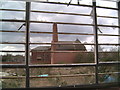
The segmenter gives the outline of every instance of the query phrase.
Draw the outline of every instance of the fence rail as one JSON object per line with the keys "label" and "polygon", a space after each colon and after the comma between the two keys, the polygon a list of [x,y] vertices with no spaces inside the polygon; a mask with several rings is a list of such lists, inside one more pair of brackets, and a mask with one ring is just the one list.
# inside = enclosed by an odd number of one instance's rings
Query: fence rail
{"label": "fence rail", "polygon": [[[54,24],[52,23],[62,24],[73,25],[77,25],[90,26],[94,26],[94,24],[88,24],[80,23],[76,23],[62,22],[56,22],[42,21],[30,21],[30,23],[45,23]],[[0,21],[5,22],[25,22],[25,20],[21,20],[9,19],[0,19]],[[99,24],[96,26],[103,27],[107,27],[120,28],[120,26],[112,25],[99,25]]]}
{"label": "fence rail", "polygon": [[[71,35],[93,35],[95,34],[82,33],[75,33],[61,32],[56,33],[58,34]],[[45,34],[55,34],[53,32],[49,32],[35,31],[30,31],[30,33],[34,33]],[[25,33],[25,31],[18,31],[14,30],[16,31],[6,30],[0,30],[0,32],[8,32],[21,33]],[[98,34],[98,36],[120,36],[120,35],[110,34]]]}
{"label": "fence rail", "polygon": [[[118,28],[119,30],[117,31],[120,32],[120,26],[120,25],[102,25],[97,23],[97,17],[102,18],[109,18],[118,19],[118,23],[120,20],[119,21],[120,14],[119,16],[120,6],[120,2],[116,3],[118,4],[118,8],[105,7],[101,6],[96,6],[96,2],[93,2],[92,5],[76,4],[69,4],[72,6],[87,7],[93,9],[93,24],[89,23],[82,23],[64,22],[58,22],[44,21],[40,21],[30,20],[30,13],[39,13],[54,14],[69,15],[80,16],[91,17],[91,15],[89,14],[72,13],[68,12],[60,12],[48,11],[44,11],[30,10],[30,3],[32,2],[26,2],[26,10],[8,9],[0,9],[0,10],[5,11],[16,11],[26,13],[26,17],[25,20],[9,19],[0,19],[0,22],[13,22],[26,23],[26,31],[22,31],[6,30],[0,30],[0,32],[20,33],[25,33],[26,35],[26,42],[0,42],[0,44],[16,44],[25,45],[25,50],[16,51],[4,50],[0,50],[0,52],[6,52],[25,53],[25,64],[0,64],[1,67],[4,68],[24,68],[26,71],[26,76],[8,76],[0,77],[2,79],[26,79],[26,88],[28,88],[30,87],[30,83],[29,79],[36,78],[47,78],[66,77],[70,77],[89,76],[94,76],[96,81],[95,84],[98,85],[99,85],[98,79],[98,75],[111,74],[113,74],[113,72],[105,73],[99,73],[98,71],[98,67],[101,66],[118,66],[120,65],[120,61],[106,62],[99,62],[98,59],[98,54],[101,53],[117,53],[119,57],[120,52],[119,50],[115,52],[99,52],[98,49],[98,45],[111,45],[120,46],[120,42],[112,44],[113,43],[98,43],[98,36],[115,36],[119,38],[120,37],[119,32],[118,35],[112,34],[98,34],[98,30],[97,27],[105,27]],[[53,34],[53,32],[44,32],[34,31],[30,31],[29,27],[30,23],[39,23],[52,24],[56,23],[58,24],[69,25],[73,25],[86,26],[93,27],[94,31],[94,34],[86,33],[76,33],[58,32],[57,34],[76,35],[89,35],[94,36],[95,40],[95,42],[93,43],[82,43],[78,44],[74,43],[72,45],[94,45],[95,49],[95,52],[91,51],[38,51],[38,52],[57,53],[94,53],[95,55],[95,63],[88,63],[70,64],[46,64],[34,65],[29,64],[30,59],[30,55],[31,50],[29,50],[30,45],[40,45],[44,44],[51,45],[70,45],[72,44],[67,43],[63,44],[58,43],[54,44],[50,43],[33,43],[29,42],[30,37],[29,36],[30,33],[47,34]],[[47,77],[30,76],[30,68],[52,68],[55,67],[59,68],[58,67],[62,68],[67,67],[94,67],[95,69],[95,73],[87,74],[83,74],[65,75],[50,75]],[[98,8],[114,10],[118,11],[118,17],[114,16],[104,16],[97,15],[97,13],[96,11]],[[68,3],[54,2],[34,1],[37,3],[57,4],[60,5],[68,5]],[[116,74],[120,75],[119,69],[118,72],[114,72],[114,74]],[[117,82],[117,86],[118,84],[120,82]],[[92,86],[91,84],[90,86]],[[110,87],[110,84],[109,85]]]}
{"label": "fence rail", "polygon": [[[38,45],[36,44],[43,45],[41,44],[54,45],[96,45],[93,43],[72,43],[74,44],[66,43],[62,43],[64,44],[58,43],[41,43],[39,42],[35,43],[31,43],[31,42],[28,44],[34,44]],[[0,44],[24,44],[26,43],[20,42],[0,42]],[[109,45],[120,46],[120,44],[116,44],[118,43],[115,44],[110,43],[112,44],[109,43],[100,43],[97,45]]]}
{"label": "fence rail", "polygon": [[[69,75],[55,75],[41,76],[30,76],[30,79],[37,78],[54,78],[67,77],[74,77],[87,76],[95,76],[95,73],[90,73],[92,74],[75,74],[71,75],[73,74]],[[25,79],[25,76],[2,76],[4,77],[0,77],[0,79]],[[120,72],[108,72],[106,73],[99,73],[99,75],[103,75],[116,74],[120,73]]]}
{"label": "fence rail", "polygon": [[[48,13],[53,14],[57,14],[70,15],[83,16],[92,16],[88,14],[84,14],[74,13],[69,13],[61,12],[57,12],[45,11],[31,10],[31,12],[42,13]],[[25,10],[11,9],[0,9],[0,10],[5,11],[16,11],[25,12]],[[98,15],[97,17],[106,18],[111,18],[118,19],[118,17],[112,16],[102,16]]]}

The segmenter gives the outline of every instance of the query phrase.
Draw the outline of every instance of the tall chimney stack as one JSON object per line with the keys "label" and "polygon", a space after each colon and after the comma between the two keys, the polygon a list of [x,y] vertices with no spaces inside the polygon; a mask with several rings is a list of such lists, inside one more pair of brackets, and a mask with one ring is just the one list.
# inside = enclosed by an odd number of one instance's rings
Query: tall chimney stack
{"label": "tall chimney stack", "polygon": [[[58,43],[58,37],[57,24],[55,22],[53,25],[53,33],[52,40],[51,51],[55,52],[54,51],[56,50],[56,45],[54,45],[57,41]],[[55,54],[56,53],[51,53],[51,64],[54,64],[55,58]]]}
{"label": "tall chimney stack", "polygon": [[53,40],[51,41],[56,42],[58,42],[58,35],[57,32],[58,34],[57,28],[57,24],[55,22],[53,25]]}

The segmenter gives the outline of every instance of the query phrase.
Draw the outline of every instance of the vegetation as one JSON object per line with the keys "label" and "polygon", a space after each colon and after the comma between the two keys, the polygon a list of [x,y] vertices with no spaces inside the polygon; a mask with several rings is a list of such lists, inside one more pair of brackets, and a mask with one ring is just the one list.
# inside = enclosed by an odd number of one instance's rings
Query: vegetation
{"label": "vegetation", "polygon": [[20,79],[16,79],[12,80],[13,79],[6,79],[8,80],[3,80],[2,83],[2,88],[17,88],[24,87],[25,81],[24,81]]}
{"label": "vegetation", "polygon": [[24,60],[24,56],[22,55],[17,55],[7,54],[5,55],[1,55],[3,64],[5,62],[23,62]]}
{"label": "vegetation", "polygon": [[94,63],[94,53],[79,53],[76,57],[74,64],[75,63]]}
{"label": "vegetation", "polygon": [[[94,76],[82,76],[78,77],[69,77],[61,78],[63,77],[51,78],[46,78],[46,80],[42,81],[42,79],[37,79],[33,80],[32,78],[32,85],[35,86],[36,86],[36,84],[38,84],[38,86],[42,86],[55,85],[53,86],[64,85],[62,86],[66,85],[77,84],[94,83],[95,81]],[[94,73],[95,71],[94,67],[77,67],[75,68],[69,68],[69,70],[66,68],[61,68],[63,69],[59,68],[31,68],[30,73],[31,76],[36,76],[44,74],[53,75],[68,75],[73,74],[71,75],[76,74],[87,74]],[[118,72],[118,66],[115,65],[111,66],[113,67],[109,66],[102,65],[98,67],[99,73],[107,73],[105,74],[99,75],[99,82],[104,82],[106,78],[107,79],[106,75],[109,75],[108,72]],[[118,61],[118,57],[119,59],[120,57],[119,53],[114,49],[111,49],[111,52],[115,52],[116,51],[116,53],[110,53],[102,52],[104,53],[99,53],[99,61],[105,61],[103,62],[110,61]],[[9,79],[4,79],[6,80],[2,81],[2,87],[5,88],[11,88],[24,87],[25,83],[25,81],[24,80],[14,79],[15,80]],[[76,59],[74,63],[94,63],[94,53],[78,53],[78,56],[77,54]],[[16,55],[6,54],[8,55],[3,55],[2,58],[3,62],[15,61],[18,60],[18,61],[22,59],[15,59],[20,57],[24,58],[24,56],[20,55]],[[7,72],[8,72],[8,71],[12,73],[16,73],[17,76],[25,76],[25,71],[23,70],[18,69],[17,71],[17,69],[15,70],[6,69],[2,71]],[[112,74],[112,76],[117,78],[118,77],[117,74]],[[78,80],[79,79],[83,82],[78,82]],[[37,83],[35,84],[33,83]]]}
{"label": "vegetation", "polygon": [[2,62],[6,62],[11,60],[12,59],[12,55],[10,54],[6,54],[8,55],[3,55],[2,58]]}
{"label": "vegetation", "polygon": [[[99,54],[99,62],[103,62],[116,61],[120,61],[120,54],[117,50],[116,48],[110,48],[112,49],[108,52],[106,51],[102,52],[104,51],[102,49],[104,48],[101,48],[101,52]],[[105,80],[106,79],[108,78],[106,76],[108,75],[109,77],[111,75],[109,74],[107,73],[112,72],[118,72],[119,67],[116,65],[111,66],[113,67],[110,66],[102,65],[98,67],[98,68],[99,73],[105,73],[107,74],[99,75],[99,80],[100,82],[104,82]],[[76,60],[75,63],[94,63],[95,62],[94,57],[94,53],[80,53],[76,56]],[[118,74],[112,74],[111,76],[113,76],[115,78],[119,79],[118,76]]]}
{"label": "vegetation", "polygon": [[[116,48],[112,48],[109,52],[101,50],[104,48],[100,48],[100,51],[102,51],[98,53],[99,61],[100,62],[114,61],[116,61],[120,60],[120,54],[117,50]],[[95,61],[94,56],[95,58],[94,52],[92,53],[93,52],[89,52],[87,53],[80,53],[76,56],[75,63],[94,63]],[[93,51],[92,49],[91,51]]]}

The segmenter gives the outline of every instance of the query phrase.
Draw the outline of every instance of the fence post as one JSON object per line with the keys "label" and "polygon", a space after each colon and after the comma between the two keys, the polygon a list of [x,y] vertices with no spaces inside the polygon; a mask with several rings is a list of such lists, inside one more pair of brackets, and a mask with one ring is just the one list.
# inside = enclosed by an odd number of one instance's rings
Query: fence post
{"label": "fence post", "polygon": [[93,21],[94,27],[93,25],[94,31],[94,36],[95,48],[94,46],[95,50],[94,48],[95,52],[94,50],[95,54],[95,62],[96,64],[95,69],[95,73],[96,77],[95,75],[96,80],[96,84],[98,84],[98,62],[99,64],[98,59],[98,32],[97,28],[98,30],[97,21],[97,15],[96,6],[96,2],[97,1],[93,0],[93,11],[92,9],[93,17]]}
{"label": "fence post", "polygon": [[30,49],[29,44],[30,35],[29,37],[30,30],[29,32],[30,22],[30,5],[31,3],[30,2],[26,2],[26,19],[25,23],[26,27],[26,38],[25,51],[25,58],[26,62],[25,60],[26,68],[26,88],[29,88],[30,87],[29,83],[30,85],[30,81],[29,78],[30,80],[29,75],[30,77],[29,72],[29,66],[30,56],[30,52],[29,47]]}
{"label": "fence post", "polygon": [[[116,4],[118,4],[118,26],[119,26],[118,30],[118,34],[120,35],[120,1]],[[118,45],[119,43],[118,50],[118,61],[120,62],[120,36],[119,36],[118,37]],[[120,84],[120,73],[118,73],[118,81],[119,86]],[[120,71],[120,64],[119,62],[118,65],[118,72]]]}

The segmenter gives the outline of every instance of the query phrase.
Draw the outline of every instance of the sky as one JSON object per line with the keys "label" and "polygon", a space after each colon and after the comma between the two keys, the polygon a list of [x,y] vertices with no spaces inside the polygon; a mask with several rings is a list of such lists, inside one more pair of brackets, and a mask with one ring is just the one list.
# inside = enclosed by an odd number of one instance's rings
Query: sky
{"label": "sky", "polygon": [[[31,20],[43,21],[54,22],[80,23],[93,24],[91,23],[93,22],[92,17],[74,16],[72,15],[52,14],[38,13],[33,13],[32,11],[31,16]],[[75,13],[86,14],[90,14],[92,10],[91,8],[85,7],[80,7],[69,5],[70,6],[64,5],[59,5],[40,3],[32,3],[31,8],[33,10],[45,11],[62,12]],[[58,31],[61,32],[83,33],[86,33],[93,34],[93,27],[89,26],[83,26],[69,25],[65,25],[59,24],[58,27]],[[88,36],[82,35],[66,35],[60,34],[59,36],[59,40],[62,41],[74,41],[78,38],[82,43],[94,43],[94,37],[89,35]],[[1,41],[4,42],[25,42],[25,34],[19,33],[8,33],[0,32],[0,37],[2,37]],[[4,9],[20,9],[25,10],[25,2],[13,1],[2,1],[4,2],[0,2],[0,7]],[[0,15],[0,19],[12,19],[25,20],[25,13],[23,12],[14,12],[4,11],[0,11],[2,14]],[[50,34],[30,34],[30,42],[48,42],[50,43],[52,39],[52,35]],[[52,32],[52,24],[43,24],[31,23],[30,26],[30,31],[35,31]],[[16,30],[17,32],[18,28],[24,23],[17,23],[11,22],[13,23],[0,22],[0,30]],[[99,36],[98,39],[99,43],[113,43],[117,44],[118,42],[118,37],[114,36],[110,37],[111,36]],[[97,15],[106,16],[116,16],[117,18],[118,12],[114,10],[102,9],[98,8],[100,9],[97,9]],[[98,24],[107,25],[118,25],[118,19],[98,18]],[[1,45],[0,50],[25,50],[25,49],[24,45],[3,45],[5,44]],[[99,29],[103,32],[102,34],[113,34],[118,35],[118,29],[116,28],[111,28],[99,27]],[[115,2],[110,2],[97,0],[97,5],[100,6],[106,6],[106,5],[110,7],[117,7]],[[80,3],[83,4],[91,5],[93,1],[89,0],[81,0]],[[54,2],[58,1],[67,3],[71,0],[50,0],[48,1]],[[106,50],[110,49],[111,47],[106,46],[101,46]],[[38,46],[39,45],[30,45],[31,49]],[[88,46],[87,44],[86,48],[89,50],[94,46]],[[76,4],[77,2],[77,0],[72,0],[72,3]],[[22,27],[21,31],[25,31],[25,27]],[[113,45],[112,48],[117,48],[114,46]],[[99,31],[98,33],[101,34]]]}

